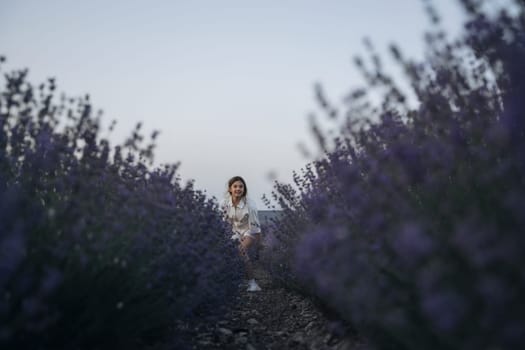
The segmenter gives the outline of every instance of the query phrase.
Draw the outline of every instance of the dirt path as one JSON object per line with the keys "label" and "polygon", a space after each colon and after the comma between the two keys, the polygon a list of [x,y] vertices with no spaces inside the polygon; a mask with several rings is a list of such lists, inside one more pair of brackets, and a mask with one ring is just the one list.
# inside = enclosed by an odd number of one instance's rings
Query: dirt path
{"label": "dirt path", "polygon": [[257,292],[247,292],[245,286],[239,286],[240,294],[234,308],[226,311],[223,317],[218,321],[198,326],[192,332],[193,349],[244,349],[249,350],[278,349],[313,349],[352,350],[365,350],[366,346],[355,336],[345,334],[340,324],[327,320],[316,306],[307,299],[283,288],[274,283],[266,272],[260,268],[256,267],[255,275],[263,291]]}

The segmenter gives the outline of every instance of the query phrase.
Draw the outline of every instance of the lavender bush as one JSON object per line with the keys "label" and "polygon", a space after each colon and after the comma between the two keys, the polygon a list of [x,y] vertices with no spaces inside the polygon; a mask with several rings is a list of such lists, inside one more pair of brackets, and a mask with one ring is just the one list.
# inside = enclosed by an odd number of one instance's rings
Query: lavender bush
{"label": "lavender bush", "polygon": [[[77,99],[57,98],[53,79],[35,89],[27,80],[27,70],[5,73],[5,83],[0,92],[0,347],[16,349],[116,349],[136,349],[167,344],[177,339],[177,330],[200,318],[213,316],[232,298],[241,276],[235,248],[229,240],[215,204],[190,184],[182,186],[177,176],[177,165],[152,168],[155,132],[146,146],[138,124],[132,135],[123,145],[111,147],[109,141],[100,137],[100,116],[93,111],[88,97]],[[183,348],[189,345],[178,341],[177,347]]]}
{"label": "lavender bush", "polygon": [[[521,298],[525,293],[525,235],[525,185],[525,125],[523,115],[525,108],[525,3],[516,1],[507,9],[493,14],[484,10],[488,2],[462,0],[461,4],[468,14],[464,37],[451,42],[440,28],[439,20],[431,4],[427,3],[435,27],[426,35],[428,53],[425,62],[407,60],[398,48],[392,47],[393,56],[404,70],[417,101],[413,108],[407,95],[382,68],[382,61],[368,42],[371,60],[356,59],[368,85],[354,91],[348,97],[346,118],[341,118],[338,136],[332,139],[314,128],[326,156],[310,164],[295,177],[295,186],[277,183],[273,197],[283,209],[284,218],[274,228],[277,239],[269,250],[268,268],[282,281],[311,293],[364,333],[381,349],[520,349],[525,338],[525,308]],[[339,113],[320,92],[319,100],[329,116],[337,119]],[[367,96],[372,92],[382,92],[382,103],[376,107]]]}

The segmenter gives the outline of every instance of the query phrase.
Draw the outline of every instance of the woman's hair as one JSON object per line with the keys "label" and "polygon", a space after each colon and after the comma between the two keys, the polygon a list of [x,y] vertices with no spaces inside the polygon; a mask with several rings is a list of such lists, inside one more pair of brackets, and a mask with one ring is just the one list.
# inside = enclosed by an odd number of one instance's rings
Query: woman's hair
{"label": "woman's hair", "polygon": [[230,189],[231,185],[237,181],[241,181],[243,183],[244,187],[244,192],[242,197],[246,197],[248,191],[245,180],[240,176],[235,176],[228,180],[228,187],[227,191],[231,196]]}

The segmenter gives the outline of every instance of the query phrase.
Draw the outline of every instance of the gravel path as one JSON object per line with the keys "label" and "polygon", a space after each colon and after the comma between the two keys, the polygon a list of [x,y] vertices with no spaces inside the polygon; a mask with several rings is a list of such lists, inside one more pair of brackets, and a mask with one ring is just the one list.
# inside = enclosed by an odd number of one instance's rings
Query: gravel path
{"label": "gravel path", "polygon": [[259,292],[245,292],[246,286],[239,286],[240,294],[232,309],[226,310],[222,318],[213,322],[205,322],[187,331],[187,336],[192,338],[193,349],[244,349],[249,350],[278,349],[304,349],[361,350],[367,349],[366,345],[356,336],[344,331],[343,327],[339,323],[328,320],[312,302],[302,296],[285,289],[274,283],[265,271],[256,266],[255,273],[258,282],[263,290]]}

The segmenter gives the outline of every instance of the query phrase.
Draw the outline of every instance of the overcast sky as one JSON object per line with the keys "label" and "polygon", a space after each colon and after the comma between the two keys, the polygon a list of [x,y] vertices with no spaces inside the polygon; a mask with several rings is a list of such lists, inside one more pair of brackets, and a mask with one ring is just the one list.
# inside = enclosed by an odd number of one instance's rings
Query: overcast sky
{"label": "overcast sky", "polygon": [[[104,110],[104,126],[116,118],[117,126],[112,138],[116,143],[122,141],[139,121],[144,121],[144,131],[161,130],[156,155],[156,164],[181,162],[180,174],[184,181],[194,178],[196,187],[215,197],[222,197],[228,178],[234,175],[245,176],[253,200],[263,209],[260,197],[273,189],[268,174],[276,174],[278,179],[290,182],[292,170],[298,170],[308,162],[297,148],[300,141],[315,150],[308,128],[307,115],[318,110],[313,87],[317,81],[323,85],[328,96],[337,103],[351,87],[360,86],[361,80],[352,63],[352,56],[363,52],[362,37],[369,36],[378,48],[386,48],[390,42],[397,42],[409,56],[421,57],[423,50],[422,32],[428,27],[421,0],[264,0],[152,1],[110,0],[81,1],[0,0],[0,53],[9,59],[3,70],[28,67],[32,83],[39,83],[48,77],[56,77],[59,91],[75,97],[89,93],[94,106]],[[453,34],[459,31],[462,13],[455,0],[440,0],[438,8],[444,16],[448,31]]]}

